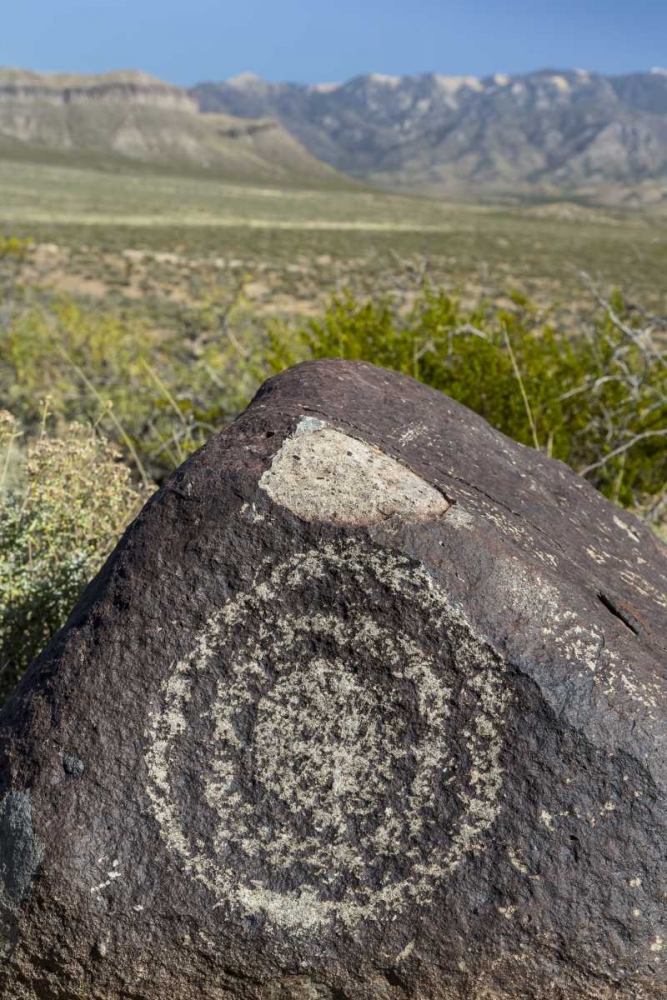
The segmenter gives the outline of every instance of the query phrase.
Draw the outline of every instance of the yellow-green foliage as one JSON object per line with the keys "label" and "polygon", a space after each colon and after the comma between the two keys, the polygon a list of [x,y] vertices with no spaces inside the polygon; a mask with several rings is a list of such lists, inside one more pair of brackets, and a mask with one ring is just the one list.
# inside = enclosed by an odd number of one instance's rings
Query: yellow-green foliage
{"label": "yellow-green foliage", "polygon": [[[258,335],[251,322],[245,318],[243,301],[225,302],[212,294],[196,307],[182,310],[172,326],[165,328],[137,309],[80,303],[70,296],[26,296],[23,300],[16,292],[7,321],[0,328],[0,392],[5,403],[30,430],[39,424],[39,399],[49,394],[54,413],[64,421],[101,419],[106,433],[120,445],[144,481],[160,476],[178,464],[243,407],[255,384],[251,363],[257,363]],[[236,325],[236,335],[229,335],[230,314]]]}
{"label": "yellow-green foliage", "polygon": [[37,437],[25,442],[19,425],[11,413],[0,413],[0,452],[2,456],[2,491],[0,495],[0,704],[25,668],[63,623],[90,577],[98,570],[123,529],[138,508],[143,496],[132,484],[130,468],[119,460],[119,455],[93,429],[74,422],[61,428],[57,436],[47,432],[45,425]]}
{"label": "yellow-green foliage", "polygon": [[[511,295],[505,308],[484,304],[468,312],[446,292],[425,284],[407,316],[389,299],[362,301],[345,294],[335,297],[322,317],[305,325],[274,323],[268,328],[251,315],[241,297],[229,300],[211,291],[195,306],[178,306],[171,314],[119,303],[93,304],[24,288],[13,282],[0,323],[0,397],[26,430],[25,438],[12,416],[0,421],[0,446],[5,455],[0,519],[0,699],[66,617],[85,584],[99,566],[153,478],[160,478],[245,406],[256,386],[269,374],[307,357],[361,359],[409,374],[462,402],[512,438],[571,464],[611,498],[633,508],[665,512],[667,472],[667,357],[639,312],[630,310],[619,297],[599,309],[596,320],[575,334],[543,324],[532,304],[519,294]],[[49,394],[57,433],[46,433],[38,400]],[[103,429],[113,448],[91,427]]]}
{"label": "yellow-green foliage", "polygon": [[5,237],[0,234],[0,259],[9,259],[20,260],[26,257],[31,245],[31,241],[13,236]]}
{"label": "yellow-green foliage", "polygon": [[241,298],[230,302],[212,292],[195,307],[183,307],[158,325],[146,310],[83,304],[70,297],[14,297],[7,321],[0,325],[0,396],[30,431],[39,426],[38,400],[49,393],[55,414],[63,420],[99,420],[143,480],[160,479],[244,406],[259,382],[270,373],[306,357],[362,359],[412,375],[467,405],[509,436],[568,463],[611,498],[627,506],[640,506],[663,491],[667,477],[667,365],[666,355],[618,296],[587,328],[574,333],[544,325],[531,303],[515,292],[505,308],[484,304],[469,312],[443,290],[424,285],[409,315],[400,315],[390,299],[360,301],[346,293],[333,299],[324,316],[302,327],[276,323],[268,330],[250,314]]}
{"label": "yellow-green foliage", "polygon": [[273,329],[271,362],[274,372],[304,357],[361,359],[414,376],[481,414],[495,427],[521,443],[537,447],[581,472],[610,498],[633,507],[662,492],[667,481],[667,354],[633,323],[619,295],[600,312],[592,328],[575,336],[540,324],[530,303],[517,293],[512,296],[512,308],[463,312],[458,302],[442,291],[426,286],[408,318],[397,317],[389,300],[360,302],[345,294],[334,299],[322,320],[312,321],[295,336],[279,326]]}

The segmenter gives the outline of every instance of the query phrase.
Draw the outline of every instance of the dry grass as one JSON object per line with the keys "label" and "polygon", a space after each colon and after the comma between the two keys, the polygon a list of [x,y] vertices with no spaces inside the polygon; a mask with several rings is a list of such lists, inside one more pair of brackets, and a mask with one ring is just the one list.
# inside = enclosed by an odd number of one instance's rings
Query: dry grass
{"label": "dry grass", "polygon": [[[573,296],[583,300],[575,269],[587,269],[609,286],[618,285],[656,312],[663,312],[667,267],[667,216],[559,203],[510,207],[448,203],[363,190],[303,189],[223,183],[208,179],[139,174],[117,174],[39,164],[0,163],[0,231],[21,233],[65,249],[49,281],[67,290],[99,296],[114,288],[134,299],[154,294],[196,300],[198,282],[223,281],[232,271],[252,273],[264,291],[254,293],[259,308],[274,312],[277,297],[287,314],[295,303],[315,303],[347,282],[358,290],[400,290],[425,260],[432,280],[471,297],[496,296],[516,286],[538,302],[572,307]],[[127,251],[146,251],[143,261],[129,258]],[[43,255],[39,267],[49,269]]]}

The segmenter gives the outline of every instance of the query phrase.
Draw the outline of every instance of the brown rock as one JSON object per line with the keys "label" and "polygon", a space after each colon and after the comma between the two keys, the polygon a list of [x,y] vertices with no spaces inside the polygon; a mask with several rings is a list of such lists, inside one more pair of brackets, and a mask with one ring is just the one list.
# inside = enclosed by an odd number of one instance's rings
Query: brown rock
{"label": "brown rock", "polygon": [[509,441],[463,407],[410,379],[363,364],[330,361],[304,364],[266,383],[247,412],[176,472],[135,522],[62,631],[33,667],[0,719],[0,983],[3,1000],[472,1000],[644,1000],[667,997],[667,669],[667,558],[651,534],[559,463]]}

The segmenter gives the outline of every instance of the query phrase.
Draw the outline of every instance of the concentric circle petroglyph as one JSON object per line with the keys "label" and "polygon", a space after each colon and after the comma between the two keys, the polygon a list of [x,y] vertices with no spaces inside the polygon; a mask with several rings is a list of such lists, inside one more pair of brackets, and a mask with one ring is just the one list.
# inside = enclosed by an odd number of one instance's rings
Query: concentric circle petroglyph
{"label": "concentric circle petroglyph", "polygon": [[148,793],[164,842],[178,858],[182,869],[213,893],[217,905],[238,909],[297,931],[339,922],[349,927],[425,904],[471,852],[481,851],[499,809],[503,720],[508,701],[500,659],[479,639],[422,567],[382,549],[350,540],[292,557],[273,571],[267,580],[233,599],[213,615],[188,656],[174,666],[163,683],[159,705],[147,729]]}

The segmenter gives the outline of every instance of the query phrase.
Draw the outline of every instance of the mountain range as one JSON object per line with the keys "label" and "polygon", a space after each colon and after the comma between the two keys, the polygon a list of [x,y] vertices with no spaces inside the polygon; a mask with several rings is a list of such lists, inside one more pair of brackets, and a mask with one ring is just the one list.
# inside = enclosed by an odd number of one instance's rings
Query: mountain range
{"label": "mountain range", "polygon": [[0,158],[83,164],[111,169],[135,168],[140,165],[180,172],[201,171],[210,175],[256,181],[320,184],[351,184],[330,166],[310,154],[274,117],[254,119],[235,117],[225,114],[201,115],[195,95],[142,73],[132,71],[93,76],[39,74],[21,70],[0,69]]}
{"label": "mountain range", "polygon": [[400,77],[370,74],[334,84],[269,83],[249,72],[220,83],[203,83],[187,91],[134,70],[95,76],[39,74],[23,70],[0,69],[0,157],[86,163],[108,169],[123,169],[131,165],[263,182],[353,186],[358,183],[445,197],[582,197],[625,202],[667,200],[667,71],[658,70],[621,76],[606,76],[581,70],[547,70],[515,76],[453,77],[434,73]]}
{"label": "mountain range", "polygon": [[667,181],[667,72],[659,70],[622,76],[606,76],[581,70],[545,70],[516,76],[500,74],[481,79],[473,76],[455,77],[433,74],[399,77],[374,74],[360,76],[341,84],[308,85],[267,83],[250,72],[222,83],[203,83],[192,90],[203,112],[224,112],[240,117],[273,116],[314,155],[341,171],[368,182],[432,194],[515,192],[527,195],[572,192],[592,193],[617,186],[630,190],[651,181]]}

